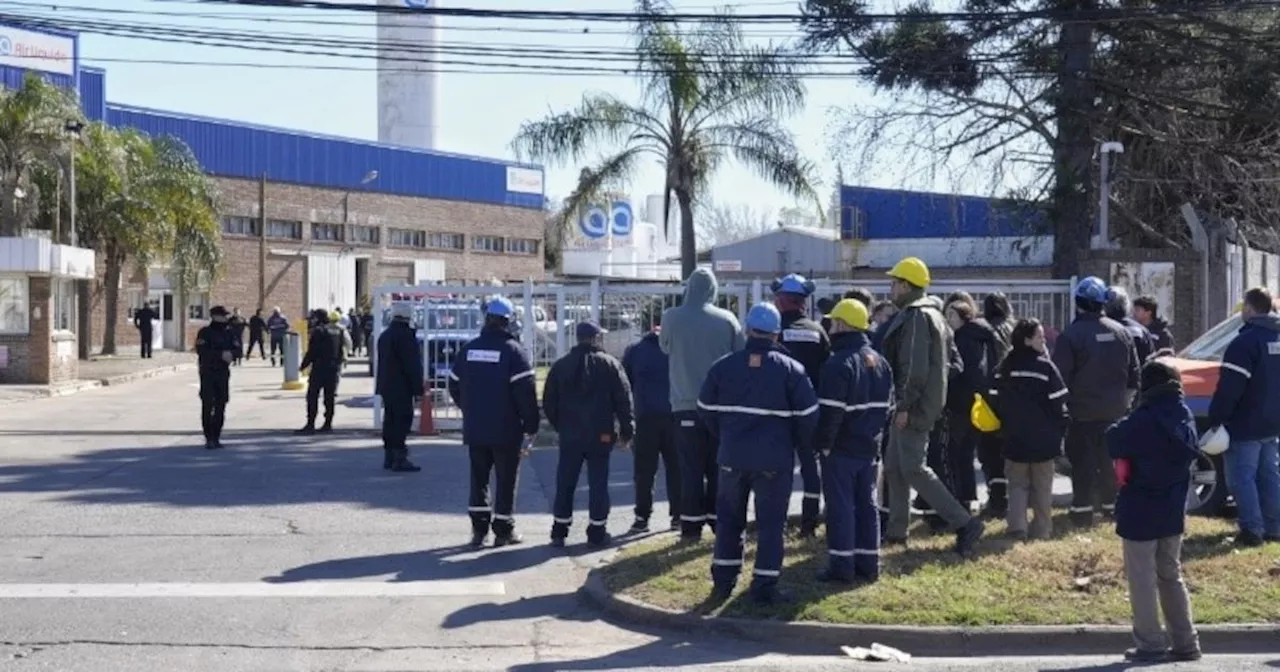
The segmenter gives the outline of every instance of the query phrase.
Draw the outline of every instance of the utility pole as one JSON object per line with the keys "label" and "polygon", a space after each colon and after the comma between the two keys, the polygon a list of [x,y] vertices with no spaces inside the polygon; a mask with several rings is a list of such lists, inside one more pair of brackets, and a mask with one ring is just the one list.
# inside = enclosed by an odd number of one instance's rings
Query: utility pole
{"label": "utility pole", "polygon": [[[70,136],[67,189],[68,195],[69,231],[66,239],[71,246],[78,246],[77,215],[78,198],[76,182],[76,161],[78,146],[83,130],[83,123],[75,119],[64,122],[64,129]],[[88,360],[92,353],[92,282],[87,280],[78,280],[74,282],[77,298],[77,355],[80,360]]]}
{"label": "utility pole", "polygon": [[267,260],[266,239],[267,218],[266,213],[266,196],[267,176],[265,172],[261,176],[259,187],[259,276],[258,309],[265,310],[267,285],[266,278],[266,264]]}

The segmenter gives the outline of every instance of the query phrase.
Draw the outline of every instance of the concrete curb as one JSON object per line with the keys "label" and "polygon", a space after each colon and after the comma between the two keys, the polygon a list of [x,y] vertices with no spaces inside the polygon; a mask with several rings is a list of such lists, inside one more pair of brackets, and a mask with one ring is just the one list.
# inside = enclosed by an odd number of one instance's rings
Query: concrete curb
{"label": "concrete curb", "polygon": [[[1066,654],[1116,654],[1133,645],[1130,628],[1123,626],[1018,626],[973,628],[897,626],[857,626],[710,617],[674,611],[650,605],[610,591],[604,581],[600,568],[590,570],[580,595],[588,602],[608,614],[624,622],[694,633],[728,636],[777,646],[779,651],[801,654],[834,654],[843,646],[869,646],[873,643],[881,643],[917,656],[936,657]],[[1199,632],[1203,650],[1213,653],[1269,653],[1280,649],[1280,624],[1201,626]]]}
{"label": "concrete curb", "polygon": [[24,403],[36,400],[69,396],[85,391],[103,387],[118,386],[196,369],[196,363],[185,363],[132,372],[98,379],[81,379],[34,390],[28,395],[6,399],[0,399],[0,406]]}
{"label": "concrete curb", "polygon": [[116,386],[169,375],[185,371],[192,371],[196,369],[196,364],[192,363],[180,364],[148,369],[142,371],[132,372],[104,378],[97,381],[103,386]]}

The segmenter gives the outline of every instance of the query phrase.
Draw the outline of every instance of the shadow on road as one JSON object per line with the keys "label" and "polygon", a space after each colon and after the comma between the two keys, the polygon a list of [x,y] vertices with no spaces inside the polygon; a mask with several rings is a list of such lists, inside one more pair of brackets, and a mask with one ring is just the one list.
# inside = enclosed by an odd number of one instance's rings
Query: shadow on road
{"label": "shadow on road", "polygon": [[[278,576],[264,578],[264,582],[275,583],[354,579],[393,575],[391,582],[405,582],[466,579],[512,573],[542,564],[566,553],[562,550],[552,549],[546,545],[526,541],[526,545],[501,549],[474,550],[467,546],[456,546],[409,552],[328,560],[287,570]],[[582,553],[581,549],[568,549],[576,553]]]}

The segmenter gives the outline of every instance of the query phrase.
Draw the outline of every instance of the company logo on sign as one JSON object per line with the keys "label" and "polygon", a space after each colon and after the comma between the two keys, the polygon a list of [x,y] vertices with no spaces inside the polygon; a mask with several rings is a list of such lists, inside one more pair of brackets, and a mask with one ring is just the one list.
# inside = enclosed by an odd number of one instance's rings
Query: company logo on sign
{"label": "company logo on sign", "polygon": [[539,170],[509,166],[507,169],[506,180],[508,192],[526,194],[543,195],[543,173]]}
{"label": "company logo on sign", "polygon": [[66,37],[8,27],[0,27],[0,65],[35,71],[40,71],[72,76],[75,71],[74,57],[75,43],[73,38]]}
{"label": "company logo on sign", "polygon": [[625,237],[630,235],[633,229],[633,211],[630,203],[626,201],[614,201],[608,211],[602,206],[592,206],[588,208],[580,220],[579,225],[580,230],[587,238],[595,240],[601,239],[611,232],[615,237]]}
{"label": "company logo on sign", "polygon": [[429,0],[403,0],[405,6],[410,8],[417,9],[424,9],[428,7],[430,3]]}

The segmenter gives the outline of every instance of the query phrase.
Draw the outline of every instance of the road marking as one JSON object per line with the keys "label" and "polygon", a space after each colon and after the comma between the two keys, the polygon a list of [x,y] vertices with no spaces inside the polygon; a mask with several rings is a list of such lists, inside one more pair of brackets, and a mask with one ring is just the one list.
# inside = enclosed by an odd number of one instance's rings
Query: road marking
{"label": "road marking", "polygon": [[0,599],[111,598],[365,598],[392,597],[481,597],[505,595],[505,583],[500,581],[468,581],[440,580],[434,581],[389,582],[357,581],[304,581],[283,583],[142,583],[96,584],[0,584]]}

